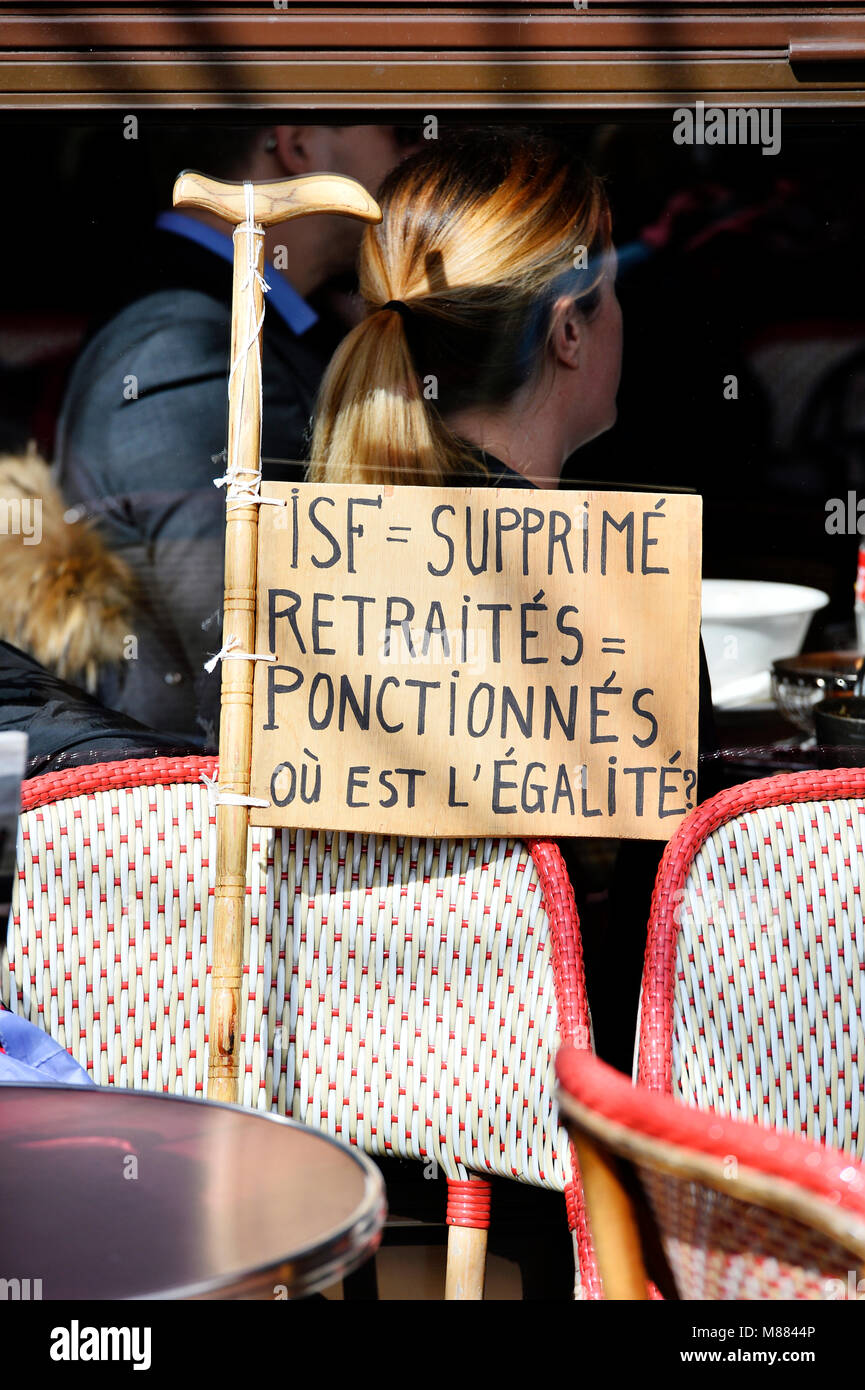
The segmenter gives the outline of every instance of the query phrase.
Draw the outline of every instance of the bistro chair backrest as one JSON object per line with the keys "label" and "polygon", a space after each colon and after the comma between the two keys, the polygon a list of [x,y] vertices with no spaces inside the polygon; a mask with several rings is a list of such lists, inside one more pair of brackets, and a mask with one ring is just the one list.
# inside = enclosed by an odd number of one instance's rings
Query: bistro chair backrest
{"label": "bistro chair backrest", "polygon": [[[449,1225],[481,1229],[489,1222],[488,1184],[474,1179],[498,1175],[564,1192],[578,1255],[577,1296],[600,1296],[567,1134],[559,1122],[552,1087],[553,1058],[560,1042],[591,1045],[574,897],[557,847],[500,840],[400,840],[366,835],[255,829],[249,831],[240,1048],[241,1103],[291,1116],[375,1154],[434,1163],[449,1183]],[[217,815],[200,777],[216,775],[214,758],[136,760],[81,768],[24,784],[17,882],[2,988],[3,999],[66,1046],[99,1083],[204,1096]]]}
{"label": "bistro chair backrest", "polygon": [[[865,1292],[865,1166],[839,1150],[757,1124],[713,1116],[629,1081],[591,1055],[564,1047],[557,1058],[561,1109],[577,1147],[602,1277],[609,1296],[645,1298],[646,1271],[675,1298],[700,1301],[813,1300],[854,1300]],[[667,1265],[638,1223],[631,1196],[621,1178],[624,1159],[652,1213]]]}
{"label": "bistro chair backrest", "polygon": [[861,1158],[865,1147],[865,931],[862,906],[865,879],[865,769],[782,775],[749,783],[712,798],[689,815],[668,844],[658,873],[649,926],[641,1005],[637,1074],[647,1088],[668,1093],[692,1106],[818,1140]]}

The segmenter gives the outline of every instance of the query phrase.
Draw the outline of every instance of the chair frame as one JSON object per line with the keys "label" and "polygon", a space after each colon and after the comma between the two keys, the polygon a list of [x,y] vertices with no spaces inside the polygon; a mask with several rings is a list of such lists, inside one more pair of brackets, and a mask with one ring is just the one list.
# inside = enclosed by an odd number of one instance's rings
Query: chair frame
{"label": "chair frame", "polygon": [[[573,892],[561,852],[555,843],[539,839],[523,840],[535,866],[549,923],[558,1034],[562,1043],[591,1049],[591,1030],[582,961],[578,920]],[[203,777],[216,778],[219,760],[212,756],[191,755],[182,757],[143,758],[74,767],[28,779],[22,785],[21,810],[27,812],[68,797],[161,784],[200,783]],[[490,1207],[490,1185],[484,1174],[472,1175],[465,1181],[449,1179],[446,1223],[448,1227],[448,1259],[445,1299],[482,1299]],[[596,1299],[602,1295],[588,1227],[575,1151],[571,1148],[572,1181],[564,1188],[568,1220],[574,1237],[576,1257],[587,1297]],[[210,1029],[209,1012],[205,1020],[206,1036]]]}
{"label": "chair frame", "polygon": [[744,1202],[748,1202],[808,1226],[847,1248],[860,1267],[865,1266],[865,1166],[844,1152],[752,1123],[689,1107],[646,1086],[635,1085],[594,1056],[566,1046],[558,1053],[559,1105],[577,1149],[606,1299],[646,1299],[647,1278],[635,1210],[620,1176],[617,1158],[637,1162],[682,1180],[693,1181]]}

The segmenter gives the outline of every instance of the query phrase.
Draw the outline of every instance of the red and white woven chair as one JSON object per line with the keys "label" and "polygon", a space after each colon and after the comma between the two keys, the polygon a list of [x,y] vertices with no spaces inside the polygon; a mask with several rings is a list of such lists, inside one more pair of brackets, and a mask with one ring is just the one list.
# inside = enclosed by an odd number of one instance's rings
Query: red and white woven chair
{"label": "red and white woven chair", "polygon": [[560,1106],[577,1146],[599,1264],[608,1298],[646,1299],[646,1265],[659,1283],[666,1282],[651,1242],[647,1241],[615,1156],[626,1161],[654,1218],[679,1298],[707,1300],[846,1300],[865,1296],[865,1166],[840,1150],[758,1124],[711,1115],[629,1081],[590,1054],[566,1046],[557,1057]]}
{"label": "red and white woven chair", "polygon": [[[355,835],[251,829],[249,836],[241,1049],[242,1103],[287,1114],[375,1154],[435,1162],[448,1181],[451,1237],[471,1233],[481,1268],[471,1288],[454,1288],[459,1251],[449,1242],[449,1296],[480,1297],[489,1203],[489,1174],[564,1191],[577,1254],[576,1297],[600,1297],[600,1287],[567,1134],[559,1123],[553,1089],[553,1059],[560,1042],[591,1046],[576,909],[558,847],[545,842],[402,840]],[[97,1082],[203,1096],[207,1072],[207,1014],[215,856],[215,815],[200,776],[215,776],[215,758],[139,760],[74,769],[23,784],[17,887],[1,993],[10,1006],[47,1030],[89,1069]]]}
{"label": "red and white woven chair", "polygon": [[[687,816],[667,845],[658,873],[649,924],[642,993],[637,1070],[641,1085],[691,1107],[816,1140],[854,1158],[862,1157],[865,1066],[863,884],[865,880],[865,770],[784,775],[745,784],[703,803]],[[711,1217],[703,1200],[671,1206],[670,1225],[662,1229],[676,1276],[687,1297],[716,1296],[705,1289],[753,1287],[763,1268],[770,1293],[773,1286],[773,1255],[763,1263],[757,1235],[739,1249],[723,1245],[727,1274],[709,1273]]]}
{"label": "red and white woven chair", "polygon": [[865,1059],[863,890],[865,875],[865,769],[783,775],[747,783],[704,802],[690,814],[667,845],[658,873],[649,924],[641,1003],[638,1072],[642,1083],[702,1109],[749,1119],[825,1142],[862,1158],[865,1147]]}

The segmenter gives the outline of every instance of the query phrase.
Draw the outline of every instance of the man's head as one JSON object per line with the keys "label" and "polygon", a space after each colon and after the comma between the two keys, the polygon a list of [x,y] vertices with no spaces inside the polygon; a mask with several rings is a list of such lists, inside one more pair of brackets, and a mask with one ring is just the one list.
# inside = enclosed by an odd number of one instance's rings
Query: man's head
{"label": "man's head", "polygon": [[[415,144],[410,144],[398,127],[385,125],[295,125],[276,125],[267,132],[256,157],[257,166],[262,171],[252,176],[263,180],[321,172],[339,173],[355,179],[374,195],[387,174]],[[362,224],[346,218],[334,216],[316,219],[314,234],[327,252],[326,278],[350,270],[354,266],[363,228]]]}
{"label": "man's head", "polygon": [[[164,158],[173,164],[171,179],[184,168],[192,168],[219,179],[260,182],[320,172],[339,173],[358,180],[373,196],[387,173],[406,155],[419,147],[419,133],[408,127],[374,124],[357,125],[296,123],[261,126],[189,126],[168,134]],[[362,228],[360,224],[342,217],[322,217],[269,231],[267,242],[268,256],[279,243],[291,243],[289,275],[301,293],[308,293],[329,278],[354,268]]]}

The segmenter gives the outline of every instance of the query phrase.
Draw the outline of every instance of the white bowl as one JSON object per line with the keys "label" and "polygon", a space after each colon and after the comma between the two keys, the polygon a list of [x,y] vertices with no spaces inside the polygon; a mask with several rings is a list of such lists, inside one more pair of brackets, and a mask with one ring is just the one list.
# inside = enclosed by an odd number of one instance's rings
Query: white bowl
{"label": "white bowl", "polygon": [[721,706],[741,703],[742,692],[755,689],[761,684],[758,677],[765,676],[765,695],[769,692],[771,663],[778,658],[799,655],[812,615],[829,602],[829,595],[816,589],[792,584],[757,581],[708,579],[702,583],[702,636],[710,673],[714,705]]}

